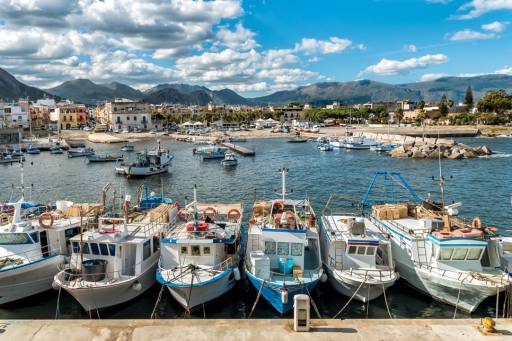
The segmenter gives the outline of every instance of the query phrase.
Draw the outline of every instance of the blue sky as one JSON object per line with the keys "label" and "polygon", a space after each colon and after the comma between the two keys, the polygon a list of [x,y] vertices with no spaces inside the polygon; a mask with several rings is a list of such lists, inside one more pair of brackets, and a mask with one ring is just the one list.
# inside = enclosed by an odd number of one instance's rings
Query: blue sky
{"label": "blue sky", "polygon": [[0,47],[0,66],[25,82],[39,87],[50,87],[70,79],[87,78],[100,83],[118,81],[140,88],[148,88],[157,84],[174,82],[204,85],[214,89],[229,87],[246,96],[254,96],[322,81],[348,81],[365,78],[392,83],[403,83],[434,79],[444,75],[463,76],[496,73],[512,74],[512,0],[361,0],[355,1],[251,0],[0,0],[0,35],[4,40]]}

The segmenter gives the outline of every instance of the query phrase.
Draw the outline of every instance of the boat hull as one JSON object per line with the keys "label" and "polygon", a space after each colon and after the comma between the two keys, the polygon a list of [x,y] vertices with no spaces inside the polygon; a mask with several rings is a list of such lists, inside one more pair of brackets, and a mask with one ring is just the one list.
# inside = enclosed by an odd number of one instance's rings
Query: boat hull
{"label": "boat hull", "polygon": [[59,266],[63,265],[66,258],[62,255],[54,255],[35,262],[10,269],[0,271],[0,305],[8,303],[28,297],[51,289],[54,276],[59,272]]}
{"label": "boat hull", "polygon": [[159,174],[167,173],[168,171],[169,166],[167,165],[168,166],[151,167],[153,168],[143,167],[133,167],[129,166],[121,167],[116,168],[116,173],[121,174],[125,175],[129,177],[146,177]]}
{"label": "boat hull", "polygon": [[188,311],[200,306],[221,296],[233,288],[236,282],[233,272],[233,268],[229,268],[220,274],[207,281],[201,283],[190,285],[175,285],[172,283],[167,282],[161,277],[159,273],[157,274],[157,278],[160,283],[165,284],[176,301]]}
{"label": "boat hull", "polygon": [[[265,281],[261,290],[261,294],[266,301],[277,311],[282,314],[286,313],[293,309],[294,300],[294,296],[300,294],[307,294],[312,292],[318,283],[318,278],[304,283],[293,283],[287,282],[286,286],[284,286],[280,283]],[[249,280],[257,292],[260,290],[263,280],[254,276],[250,271],[244,270]],[[286,289],[288,292],[288,297],[286,302],[282,302],[281,289]]]}
{"label": "boat hull", "polygon": [[[155,274],[157,267],[157,260],[155,263],[139,276],[104,286],[92,286],[72,287],[65,285],[60,286],[74,297],[79,303],[85,311],[92,311],[106,308],[127,302],[135,298],[143,293],[151,287],[156,282],[155,278]],[[138,282],[140,285],[140,290],[136,290],[133,285]]]}

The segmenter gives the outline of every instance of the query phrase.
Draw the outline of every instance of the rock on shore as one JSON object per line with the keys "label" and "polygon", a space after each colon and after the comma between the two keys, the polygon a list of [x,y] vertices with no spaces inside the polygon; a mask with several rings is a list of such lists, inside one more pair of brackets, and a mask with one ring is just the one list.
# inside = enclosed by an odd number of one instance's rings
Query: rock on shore
{"label": "rock on shore", "polygon": [[425,158],[430,159],[435,159],[439,158],[439,154],[443,158],[456,160],[459,159],[471,159],[480,156],[491,155],[492,151],[488,147],[484,146],[477,147],[475,148],[449,140],[453,142],[448,144],[436,143],[435,144],[429,143],[421,143],[413,142],[394,149],[389,154],[390,156],[400,158],[417,158],[421,159]]}

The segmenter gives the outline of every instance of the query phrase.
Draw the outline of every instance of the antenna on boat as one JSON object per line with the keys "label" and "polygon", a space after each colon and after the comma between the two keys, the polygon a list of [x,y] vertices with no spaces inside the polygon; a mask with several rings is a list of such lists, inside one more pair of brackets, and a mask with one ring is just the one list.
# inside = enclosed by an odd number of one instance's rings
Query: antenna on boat
{"label": "antenna on boat", "polygon": [[[441,152],[441,149],[439,143],[437,147],[438,149],[438,157],[439,177],[439,182],[441,194],[441,199],[443,208],[443,210],[445,205],[444,194],[444,188],[445,180],[442,174]],[[439,129],[438,132],[438,141],[440,137]]]}
{"label": "antenna on boat", "polygon": [[289,170],[290,169],[284,167],[280,169],[279,168],[279,172],[281,172],[282,178],[282,198],[283,202],[285,200],[286,192],[286,174]]}

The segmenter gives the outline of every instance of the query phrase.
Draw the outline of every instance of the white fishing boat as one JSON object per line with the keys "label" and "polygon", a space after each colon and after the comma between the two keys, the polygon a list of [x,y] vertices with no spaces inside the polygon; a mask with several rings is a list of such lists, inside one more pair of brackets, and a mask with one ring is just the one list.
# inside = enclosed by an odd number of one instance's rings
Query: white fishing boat
{"label": "white fishing boat", "polygon": [[334,196],[331,196],[322,214],[322,223],[320,227],[320,235],[322,255],[322,260],[332,286],[343,295],[354,298],[365,303],[381,296],[400,277],[394,268],[390,243],[380,230],[368,219],[361,215],[341,213],[334,211],[330,205]]}
{"label": "white fishing boat", "polygon": [[63,289],[73,296],[86,311],[98,310],[126,302],[142,294],[155,283],[155,274],[160,253],[160,236],[172,226],[176,218],[177,208],[173,207],[170,211],[166,210],[158,216],[147,215],[143,221],[135,223],[128,223],[127,218],[109,217],[103,217],[99,219],[98,228],[71,238],[72,252],[69,265],[54,277],[54,285]]}
{"label": "white fishing boat", "polygon": [[52,288],[53,276],[59,272],[59,266],[63,265],[67,256],[69,255],[68,242],[71,237],[79,233],[81,224],[81,218],[62,218],[51,212],[46,212],[37,218],[22,218],[22,211],[23,197],[14,205],[14,214],[8,218],[9,223],[0,227],[0,304],[5,304],[43,292]]}
{"label": "white fishing boat", "polygon": [[333,147],[329,144],[320,144],[318,147],[319,150],[324,152],[327,151],[332,151],[333,149]]}
{"label": "white fishing boat", "polygon": [[238,161],[235,154],[231,153],[226,153],[224,158],[221,162],[221,164],[225,167],[233,167],[237,165],[238,163]]}
{"label": "white fishing boat", "polygon": [[128,152],[133,152],[135,149],[134,145],[128,144],[129,143],[125,144],[121,147],[121,151]]}
{"label": "white fishing boat", "polygon": [[447,303],[467,312],[473,312],[485,298],[499,294],[509,285],[508,275],[500,269],[499,240],[494,237],[493,229],[483,227],[479,219],[475,218],[471,224],[457,217],[459,204],[446,205],[428,200],[422,201],[398,173],[382,172],[376,174],[363,200],[363,204],[368,207],[370,202],[368,198],[378,177],[381,176],[386,180],[399,184],[409,191],[413,201],[400,201],[384,205],[372,205],[371,221],[384,233],[389,234],[392,245],[392,253],[396,268],[402,278],[415,288],[439,301]]}
{"label": "white fishing boat", "polygon": [[149,151],[146,150],[138,155],[135,162],[127,163],[122,163],[115,168],[116,173],[129,177],[145,177],[158,174],[167,173],[174,156],[170,154],[169,150],[165,150],[161,148],[160,141],[158,141],[158,145],[156,149]]}
{"label": "white fishing boat", "polygon": [[501,263],[501,268],[507,273],[510,275],[512,280],[512,237],[500,237],[499,240],[499,251]]}
{"label": "white fishing boat", "polygon": [[35,146],[31,144],[31,145],[28,146],[26,150],[27,154],[40,154],[40,149]]}
{"label": "white fishing boat", "polygon": [[351,137],[345,140],[344,147],[347,149],[369,150],[372,146],[376,144],[375,141],[362,138],[355,137]]}
{"label": "white fishing boat", "polygon": [[50,153],[53,154],[63,154],[64,152],[64,151],[59,145],[55,145],[50,148]]}
{"label": "white fishing boat", "polygon": [[188,311],[200,306],[221,296],[230,290],[240,278],[239,265],[240,231],[242,216],[242,203],[227,204],[211,203],[198,203],[196,199],[196,192],[194,188],[194,201],[181,210],[179,214],[181,222],[162,239],[162,247],[160,265],[157,275],[157,280],[168,288],[172,296]]}
{"label": "white fishing boat", "polygon": [[310,294],[316,286],[323,273],[315,213],[308,199],[302,200],[296,200],[288,199],[285,184],[287,169],[280,169],[282,176],[282,189],[281,198],[272,200],[255,201],[251,219],[249,223],[248,236],[245,260],[245,273],[257,292],[280,313],[285,313],[293,309],[294,296],[298,294]]}
{"label": "white fishing boat", "polygon": [[67,151],[68,158],[84,157],[95,154],[95,150],[93,148],[87,147],[82,147],[84,148],[71,149]]}
{"label": "white fishing boat", "polygon": [[87,155],[87,158],[88,162],[92,163],[105,162],[119,162],[123,161],[124,157],[122,154],[108,153],[96,153],[92,155]]}
{"label": "white fishing boat", "polygon": [[225,156],[227,149],[226,147],[212,146],[208,146],[210,147],[194,148],[193,150],[193,154],[199,156],[203,160],[219,159],[223,159]]}
{"label": "white fishing boat", "polygon": [[377,144],[370,146],[370,150],[377,152],[388,152],[400,146],[396,144],[386,143],[377,143]]}

